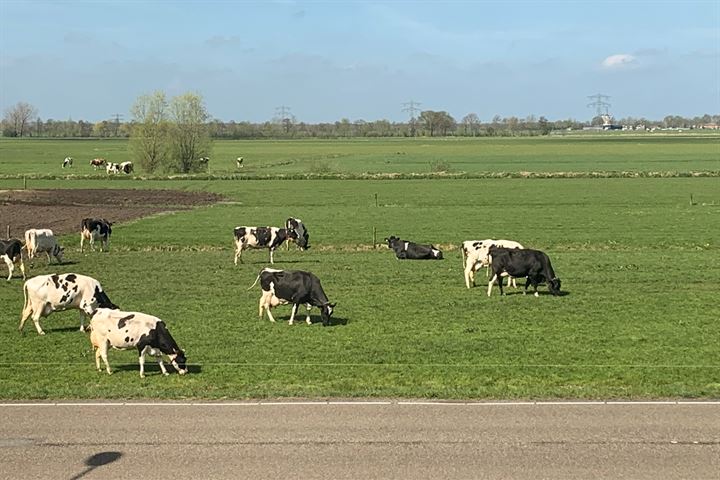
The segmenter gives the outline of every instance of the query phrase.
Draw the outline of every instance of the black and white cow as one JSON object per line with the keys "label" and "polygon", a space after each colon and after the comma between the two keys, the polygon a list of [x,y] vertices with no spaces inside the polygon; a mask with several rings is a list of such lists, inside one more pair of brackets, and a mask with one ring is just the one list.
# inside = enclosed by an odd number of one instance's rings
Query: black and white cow
{"label": "black and white cow", "polygon": [[38,321],[56,311],[62,311],[70,309],[80,309],[80,331],[84,331],[84,316],[92,316],[96,309],[101,307],[114,309],[119,308],[112,303],[97,280],[91,277],[71,273],[36,276],[26,281],[23,287],[25,301],[18,330],[22,331],[26,321],[31,315],[38,334],[45,335]]}
{"label": "black and white cow", "polygon": [[[285,225],[286,229],[290,231],[294,231],[295,235],[294,241],[302,251],[310,248],[309,243],[309,233],[303,223],[300,219],[291,217],[287,219]],[[289,241],[286,246],[289,250]]]}
{"label": "black and white cow", "polygon": [[432,245],[417,244],[409,241],[402,240],[396,236],[392,236],[384,239],[387,243],[388,248],[394,250],[397,259],[443,259],[443,255],[441,251],[437,249]]}
{"label": "black and white cow", "polygon": [[120,163],[118,167],[119,171],[125,174],[129,174],[133,172],[134,170],[133,162],[127,161],[125,162]]}
{"label": "black and white cow", "polygon": [[90,161],[91,166],[96,170],[100,167],[106,165],[106,159],[102,158],[95,158]]}
{"label": "black and white cow", "polygon": [[539,296],[537,288],[540,283],[546,282],[550,293],[554,295],[560,295],[561,281],[556,277],[549,258],[543,251],[528,249],[509,249],[492,246],[488,249],[491,260],[492,277],[489,282],[487,296],[491,295],[493,284],[497,279],[501,295],[503,295],[501,276],[509,276],[518,278],[527,277],[524,294],[530,284],[534,287],[534,296]]}
{"label": "black and white cow", "polygon": [[265,310],[270,321],[275,322],[270,309],[278,305],[292,304],[291,316],[289,322],[292,326],[299,304],[305,304],[307,309],[306,323],[311,325],[310,310],[313,305],[320,309],[323,326],[328,326],[336,303],[330,303],[317,276],[309,272],[301,271],[287,271],[265,268],[259,274],[251,288],[259,281],[263,293],[259,302],[259,315],[261,319]]}
{"label": "black and white cow", "polygon": [[270,259],[270,263],[274,264],[273,252],[286,241],[295,239],[295,232],[291,230],[274,227],[259,227],[239,226],[234,229],[235,249],[236,247],[234,262],[236,266],[239,258],[242,264],[241,254],[243,250],[250,248],[258,249],[265,248],[269,249]]}
{"label": "black and white cow", "polygon": [[106,164],[106,173],[109,174],[119,174],[120,172],[120,163],[109,162],[107,163]]}
{"label": "black and white cow", "polygon": [[23,280],[26,278],[25,265],[24,266],[23,251],[24,247],[21,241],[17,239],[11,239],[7,240],[0,240],[0,258],[2,258],[8,267],[9,273],[6,281],[10,281],[12,277],[15,263],[19,264]]}
{"label": "black and white cow", "polygon": [[101,251],[108,249],[109,240],[112,233],[112,223],[104,219],[84,218],[81,222],[81,252],[83,252],[84,246],[84,241],[88,239],[91,250],[94,250],[94,244],[96,241],[100,241],[100,247]]}
{"label": "black and white cow", "polygon": [[108,361],[107,353],[109,347],[121,350],[131,348],[137,348],[139,356],[140,377],[145,378],[144,369],[145,355],[155,356],[157,360],[163,375],[169,375],[162,360],[163,353],[168,356],[172,365],[181,375],[187,373],[185,352],[180,349],[168,330],[164,322],[159,318],[139,312],[128,312],[104,308],[98,308],[94,314],[90,323],[91,332],[90,337],[91,343],[95,350],[96,370],[101,371],[100,358],[104,361],[107,373],[112,374]]}
{"label": "black and white cow", "polygon": [[244,157],[237,157],[236,162],[236,166],[238,169],[243,168]]}
{"label": "black and white cow", "polygon": [[66,157],[63,162],[62,164],[62,168],[72,168],[73,162],[73,161],[72,157]]}
{"label": "black and white cow", "polygon": [[25,246],[29,259],[33,259],[37,255],[41,253],[46,253],[49,264],[51,260],[51,256],[56,258],[57,262],[62,264],[64,248],[59,246],[52,230],[50,229],[27,229],[24,234],[25,242]]}
{"label": "black and white cow", "polygon": [[[465,282],[468,289],[475,285],[475,272],[482,267],[486,267],[486,275],[489,276],[490,259],[488,252],[491,246],[506,248],[524,248],[521,244],[515,241],[501,239],[497,240],[493,239],[486,239],[484,240],[470,240],[464,241],[461,247],[462,251]],[[508,286],[511,285],[516,288],[516,283],[514,277],[508,277]]]}

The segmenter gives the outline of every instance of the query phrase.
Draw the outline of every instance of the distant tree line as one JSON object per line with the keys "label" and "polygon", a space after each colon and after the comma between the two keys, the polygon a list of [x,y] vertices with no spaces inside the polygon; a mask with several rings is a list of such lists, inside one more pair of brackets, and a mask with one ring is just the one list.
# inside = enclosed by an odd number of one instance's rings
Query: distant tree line
{"label": "distant tree line", "polygon": [[[602,125],[602,120],[597,117],[588,122],[571,119],[552,121],[543,116],[530,115],[524,118],[495,116],[488,121],[481,121],[477,114],[469,113],[458,121],[445,111],[426,110],[421,112],[418,117],[405,122],[350,120],[346,118],[330,123],[306,123],[292,118],[280,118],[260,123],[211,119],[200,96],[195,94],[185,94],[196,97],[194,107],[203,110],[195,120],[203,124],[210,138],[225,139],[322,138],[441,136],[483,137],[504,136],[533,136],[546,135],[553,131],[578,130],[593,125]],[[96,138],[127,138],[150,127],[151,120],[147,111],[137,110],[138,103],[149,102],[154,94],[140,97],[132,109],[133,117],[129,123],[112,120],[97,121],[41,119],[36,108],[23,102],[7,109],[2,122],[2,135],[8,137],[40,137],[63,138],[85,137]],[[660,120],[630,117],[618,119],[614,123],[631,127],[692,129],[710,125],[720,125],[720,114],[706,114],[692,118],[669,115]],[[180,100],[165,101],[161,115],[163,119],[154,131],[158,133],[170,125],[177,125],[177,112],[169,105]],[[181,95],[186,101],[192,103],[189,97]]]}

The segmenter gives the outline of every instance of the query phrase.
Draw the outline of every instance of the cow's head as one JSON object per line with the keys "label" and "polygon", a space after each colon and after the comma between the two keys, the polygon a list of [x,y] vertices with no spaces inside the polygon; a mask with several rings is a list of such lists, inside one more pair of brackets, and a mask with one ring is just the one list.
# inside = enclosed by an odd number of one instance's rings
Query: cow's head
{"label": "cow's head", "polygon": [[330,318],[334,311],[334,307],[336,306],[336,303],[327,303],[321,306],[321,318],[324,327],[330,325]]}
{"label": "cow's head", "polygon": [[184,351],[178,350],[173,354],[169,355],[172,364],[179,374],[183,375],[188,372],[186,364],[187,360]]}
{"label": "cow's head", "polygon": [[559,295],[562,293],[560,292],[561,286],[561,281],[559,278],[555,277],[548,282],[548,288],[551,294],[554,295]]}
{"label": "cow's head", "polygon": [[93,298],[98,307],[101,308],[118,309],[119,307],[111,302],[109,298],[101,288],[98,284],[95,288],[95,293]]}
{"label": "cow's head", "polygon": [[388,243],[387,244],[388,248],[393,248],[394,244],[400,241],[400,239],[399,237],[391,236],[388,238],[387,237],[383,240]]}
{"label": "cow's head", "polygon": [[296,243],[302,250],[306,250],[310,248],[309,243],[309,233],[308,235],[306,231],[304,235],[297,235]]}
{"label": "cow's head", "polygon": [[60,247],[60,246],[56,244],[53,248],[52,256],[53,255],[61,264],[63,261],[64,247]]}

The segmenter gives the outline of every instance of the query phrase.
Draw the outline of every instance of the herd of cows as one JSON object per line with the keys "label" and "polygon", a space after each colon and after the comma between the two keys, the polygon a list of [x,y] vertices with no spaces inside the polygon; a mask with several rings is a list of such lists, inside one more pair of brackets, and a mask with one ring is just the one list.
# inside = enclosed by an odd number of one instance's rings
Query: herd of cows
{"label": "herd of cows", "polygon": [[[103,360],[107,372],[112,373],[107,358],[108,347],[119,349],[138,348],[140,376],[144,378],[144,361],[146,354],[155,357],[163,374],[168,374],[162,359],[165,354],[180,375],[187,372],[185,353],[179,347],[161,319],[141,312],[122,311],[112,302],[96,279],[73,273],[34,276],[23,284],[24,302],[19,328],[22,333],[26,319],[31,318],[39,335],[45,335],[38,321],[53,312],[74,309],[80,310],[80,330],[85,331],[84,318],[89,318],[90,340],[95,352],[96,366],[99,371]],[[515,278],[525,278],[525,293],[531,284],[537,297],[539,284],[546,283],[551,294],[560,295],[561,281],[556,276],[548,256],[543,251],[528,249],[513,240],[466,240],[461,246],[466,287],[475,286],[475,273],[481,268],[488,268],[488,297],[495,282],[503,295],[503,276],[515,287]],[[335,304],[330,302],[317,276],[310,272],[263,268],[250,289],[259,282],[262,292],[259,304],[259,317],[266,313],[270,322],[276,322],[270,310],[279,305],[292,304],[289,324],[293,324],[298,308],[304,304],[307,309],[306,323],[311,324],[310,311],[313,306],[319,308],[323,325],[328,327]],[[268,249],[270,263],[274,264],[273,252],[283,244],[295,243],[302,251],[310,248],[308,230],[300,219],[288,218],[284,228],[239,226],[234,229],[235,251],[234,263],[242,262],[242,252],[247,249]],[[64,249],[60,247],[52,231],[48,229],[30,229],[25,232],[24,242],[18,239],[0,240],[0,255],[9,269],[8,282],[12,277],[15,263],[19,264],[24,281],[26,273],[23,257],[31,259],[45,252],[49,264],[53,258],[62,263]],[[392,236],[384,239],[399,260],[443,259],[443,253],[433,245],[423,245]],[[113,224],[105,219],[83,218],[80,227],[82,253],[86,240],[93,251],[98,242],[101,250],[107,251]]]}
{"label": "herd of cows", "polygon": [[[134,172],[133,162],[128,161],[120,163],[109,162],[103,158],[95,158],[90,161],[90,165],[96,170],[99,168],[105,167],[107,174],[116,174],[123,173],[128,175]],[[72,168],[73,164],[73,157],[66,157],[62,163],[62,168]]]}

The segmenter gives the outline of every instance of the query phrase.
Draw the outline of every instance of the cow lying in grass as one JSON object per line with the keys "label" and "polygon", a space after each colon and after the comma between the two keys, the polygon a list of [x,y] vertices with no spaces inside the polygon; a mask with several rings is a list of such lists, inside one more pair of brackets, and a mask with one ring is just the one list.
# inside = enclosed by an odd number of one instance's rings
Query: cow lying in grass
{"label": "cow lying in grass", "polygon": [[432,245],[425,245],[403,240],[394,236],[384,239],[387,243],[388,248],[392,249],[395,253],[397,259],[408,259],[412,260],[419,259],[443,259],[443,255],[441,251],[437,249]]}

